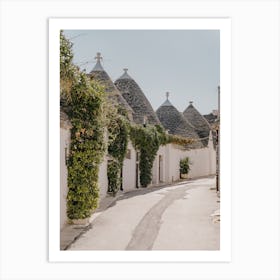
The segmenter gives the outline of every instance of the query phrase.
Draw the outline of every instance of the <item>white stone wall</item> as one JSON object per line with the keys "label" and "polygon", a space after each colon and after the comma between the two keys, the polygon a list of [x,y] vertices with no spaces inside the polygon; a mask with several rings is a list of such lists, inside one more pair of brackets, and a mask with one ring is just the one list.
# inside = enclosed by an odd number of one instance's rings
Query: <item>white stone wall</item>
{"label": "white stone wall", "polygon": [[192,150],[188,150],[188,151],[180,149],[180,146],[171,144],[166,145],[166,158],[170,160],[166,169],[166,182],[170,183],[176,181],[180,178],[179,165],[180,160],[186,157],[190,157],[191,166],[189,174],[189,178],[194,178],[211,175],[215,174],[216,168],[216,162],[215,158],[216,156],[214,148],[210,146],[205,148]]}
{"label": "white stone wall", "polygon": [[152,175],[152,185],[155,185],[166,182],[165,181],[166,165],[168,163],[166,157],[166,147],[164,146],[160,146],[153,164]]}
{"label": "white stone wall", "polygon": [[100,199],[104,198],[106,196],[108,188],[108,184],[107,169],[107,165],[108,161],[107,156],[104,156],[103,160],[99,167],[98,181],[99,189],[99,195]]}
{"label": "white stone wall", "polygon": [[67,223],[66,204],[66,200],[68,191],[67,178],[67,168],[65,160],[65,147],[69,153],[70,143],[70,130],[66,128],[61,127],[60,130],[60,228],[64,228],[62,227]]}
{"label": "white stone wall", "polygon": [[[128,191],[132,190],[136,188],[136,152],[131,143],[130,141],[128,144],[128,149],[130,152],[130,158],[125,158],[123,165],[123,189],[124,191]],[[100,199],[104,198],[107,194],[108,186],[107,167],[108,163],[108,158],[109,157],[105,156],[99,168],[99,178],[98,183],[99,181],[100,195]]]}
{"label": "white stone wall", "polygon": [[126,157],[123,164],[123,191],[127,191],[134,190],[136,187],[136,152],[134,148],[131,143],[130,141],[128,144],[128,152],[127,157],[129,154],[130,158],[128,158]]}
{"label": "white stone wall", "polygon": [[190,178],[194,178],[204,176],[210,175],[211,173],[209,163],[209,150],[208,148],[204,148],[202,149],[198,149],[189,151],[187,154],[187,156],[189,156],[191,164],[190,169],[189,176]]}

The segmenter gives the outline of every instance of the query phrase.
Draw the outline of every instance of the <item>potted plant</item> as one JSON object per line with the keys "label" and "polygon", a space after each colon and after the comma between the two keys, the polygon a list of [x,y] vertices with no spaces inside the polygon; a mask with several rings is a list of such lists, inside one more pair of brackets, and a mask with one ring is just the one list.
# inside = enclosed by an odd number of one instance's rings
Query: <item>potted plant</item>
{"label": "potted plant", "polygon": [[188,177],[188,175],[190,168],[191,163],[189,157],[187,157],[185,158],[180,160],[180,178],[183,179],[187,179]]}

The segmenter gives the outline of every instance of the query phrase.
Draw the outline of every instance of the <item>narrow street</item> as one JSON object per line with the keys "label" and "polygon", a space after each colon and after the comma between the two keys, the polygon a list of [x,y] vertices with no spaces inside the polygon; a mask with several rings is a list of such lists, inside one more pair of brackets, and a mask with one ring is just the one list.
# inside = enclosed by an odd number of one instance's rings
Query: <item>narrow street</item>
{"label": "narrow street", "polygon": [[138,190],[127,193],[121,196],[108,208],[99,215],[92,223],[88,230],[79,237],[67,250],[219,250],[220,236],[220,223],[213,217],[213,213],[220,208],[215,190],[215,178],[211,177],[183,182],[165,187],[156,187]]}

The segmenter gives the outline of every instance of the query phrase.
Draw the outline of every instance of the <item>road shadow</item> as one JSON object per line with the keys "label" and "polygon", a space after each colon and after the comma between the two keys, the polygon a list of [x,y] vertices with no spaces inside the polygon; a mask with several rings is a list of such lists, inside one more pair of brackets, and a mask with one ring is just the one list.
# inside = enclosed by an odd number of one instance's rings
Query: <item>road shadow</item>
{"label": "road shadow", "polygon": [[[107,208],[110,208],[116,205],[117,202],[134,197],[145,195],[147,194],[161,190],[171,187],[175,186],[174,187],[182,185],[187,185],[194,181],[192,180],[183,180],[185,181],[174,182],[174,183],[161,186],[156,186],[145,188],[140,188],[126,192],[121,195],[114,200]],[[164,195],[164,193],[157,193],[160,195]]]}

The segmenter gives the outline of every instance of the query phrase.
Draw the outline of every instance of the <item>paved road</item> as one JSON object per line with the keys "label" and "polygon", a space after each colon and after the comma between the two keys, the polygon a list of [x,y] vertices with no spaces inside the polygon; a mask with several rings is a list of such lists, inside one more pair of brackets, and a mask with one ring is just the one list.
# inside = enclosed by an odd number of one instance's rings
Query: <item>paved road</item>
{"label": "paved road", "polygon": [[219,207],[217,200],[216,191],[209,189],[215,186],[214,178],[206,178],[191,181],[171,186],[146,189],[139,190],[124,194],[116,202],[97,217],[87,231],[68,248],[68,250],[219,250],[220,228],[219,223],[214,222],[211,216]]}

